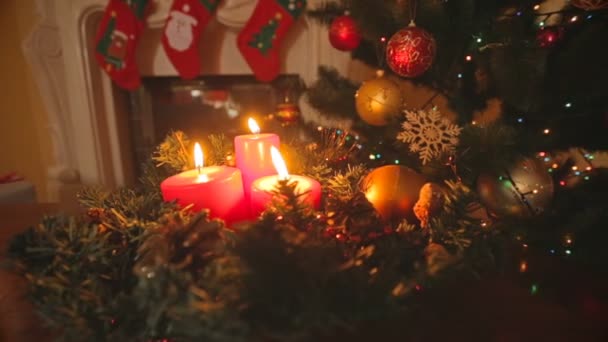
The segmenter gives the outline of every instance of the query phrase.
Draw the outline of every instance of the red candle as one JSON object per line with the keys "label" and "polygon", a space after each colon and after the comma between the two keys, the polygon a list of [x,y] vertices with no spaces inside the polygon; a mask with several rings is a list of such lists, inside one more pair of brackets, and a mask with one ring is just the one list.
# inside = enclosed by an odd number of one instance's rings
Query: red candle
{"label": "red candle", "polygon": [[321,188],[320,183],[313,179],[308,177],[295,175],[289,175],[284,161],[279,152],[276,148],[272,147],[271,154],[277,174],[260,178],[254,181],[252,185],[251,196],[251,210],[253,215],[258,216],[271,204],[273,195],[272,191],[275,190],[280,180],[286,180],[289,182],[297,182],[295,193],[300,195],[300,200],[308,204],[315,209],[320,208],[321,196]]}
{"label": "red candle", "polygon": [[280,144],[280,140],[277,134],[260,134],[260,129],[255,120],[249,118],[249,126],[253,134],[236,136],[234,141],[235,149],[236,167],[240,169],[242,173],[244,190],[246,199],[250,197],[251,185],[257,179],[266,176],[276,174],[276,171],[273,165],[270,150],[273,146],[278,148]]}
{"label": "red candle", "polygon": [[239,169],[223,166],[203,167],[203,156],[200,144],[195,143],[195,163],[196,169],[183,172],[166,179],[161,183],[161,192],[165,201],[176,201],[181,206],[193,205],[192,210],[197,211],[204,209],[210,209],[210,217],[223,219],[228,224],[240,221],[246,218],[248,211],[244,196],[241,173]]}

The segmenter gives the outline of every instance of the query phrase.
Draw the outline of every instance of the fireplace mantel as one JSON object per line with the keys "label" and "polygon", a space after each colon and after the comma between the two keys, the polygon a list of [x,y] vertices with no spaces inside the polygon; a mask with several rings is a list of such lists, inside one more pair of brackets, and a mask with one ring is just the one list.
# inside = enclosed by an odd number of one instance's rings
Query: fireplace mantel
{"label": "fireplace mantel", "polygon": [[[92,53],[93,40],[97,26],[108,0],[36,0],[37,10],[41,19],[23,45],[24,52],[31,67],[48,116],[48,129],[53,145],[53,164],[47,169],[49,201],[57,201],[63,188],[77,184],[96,184],[112,187],[127,184],[131,176],[123,145],[125,144],[123,123],[125,106],[121,106],[121,98],[109,79],[97,65]],[[258,0],[224,0],[202,40],[203,48],[202,74],[252,74],[236,47],[236,36],[240,28],[246,23]],[[315,80],[318,65],[330,65],[345,73],[350,56],[332,48],[328,41],[326,28],[315,22],[303,18],[294,27],[286,39],[282,52],[283,60],[282,72],[299,74],[307,84]],[[142,37],[137,53],[138,65],[143,76],[158,76],[177,75],[160,45],[160,33],[172,0],[154,0],[152,11],[147,20],[147,29]],[[308,0],[308,7],[317,7],[323,0]]]}

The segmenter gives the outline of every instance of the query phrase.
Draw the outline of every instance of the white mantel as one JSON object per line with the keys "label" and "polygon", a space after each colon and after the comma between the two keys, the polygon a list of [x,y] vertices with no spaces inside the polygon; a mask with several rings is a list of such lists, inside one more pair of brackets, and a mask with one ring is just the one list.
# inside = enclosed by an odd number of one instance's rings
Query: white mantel
{"label": "white mantel", "polygon": [[[75,184],[99,184],[113,187],[125,184],[130,176],[130,170],[123,146],[125,142],[121,121],[125,119],[125,106],[120,106],[122,99],[113,88],[110,79],[103,73],[93,57],[92,48],[97,26],[108,0],[36,0],[37,7],[41,20],[24,43],[23,47],[48,114],[49,130],[53,142],[54,164],[47,170],[48,178],[49,200],[56,200],[63,187]],[[224,0],[215,17],[206,30],[202,40],[202,74],[252,74],[236,46],[236,36],[247,21],[258,0]],[[328,41],[326,28],[315,22],[301,18],[291,31],[285,41],[282,52],[283,62],[282,72],[299,74],[307,84],[315,80],[318,65],[331,65],[344,72],[348,66],[349,55],[332,48]],[[142,75],[151,76],[177,75],[165,54],[160,43],[161,30],[172,0],[153,0],[154,10],[147,19],[147,27],[137,51],[138,66]],[[309,8],[319,5],[323,0],[308,0]]]}

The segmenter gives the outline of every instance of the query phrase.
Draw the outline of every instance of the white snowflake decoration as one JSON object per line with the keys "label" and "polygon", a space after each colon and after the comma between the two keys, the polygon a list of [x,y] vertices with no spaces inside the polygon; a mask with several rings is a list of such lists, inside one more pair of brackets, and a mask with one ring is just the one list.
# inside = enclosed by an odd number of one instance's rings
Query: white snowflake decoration
{"label": "white snowflake decoration", "polygon": [[410,151],[418,154],[421,160],[423,165],[445,152],[453,151],[458,142],[458,138],[462,128],[452,123],[441,115],[437,109],[434,108],[427,112],[423,110],[415,111],[405,111],[406,120],[402,125],[403,131],[397,135],[397,139],[409,144]]}

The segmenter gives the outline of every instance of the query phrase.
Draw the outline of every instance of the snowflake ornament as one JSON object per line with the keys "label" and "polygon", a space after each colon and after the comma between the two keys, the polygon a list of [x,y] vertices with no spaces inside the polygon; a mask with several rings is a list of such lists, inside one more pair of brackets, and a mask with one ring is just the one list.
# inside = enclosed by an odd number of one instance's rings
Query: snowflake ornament
{"label": "snowflake ornament", "polygon": [[429,161],[441,155],[441,153],[453,151],[458,142],[458,138],[462,128],[452,123],[441,115],[437,109],[434,108],[427,112],[423,110],[415,111],[405,111],[406,121],[402,124],[403,130],[397,135],[397,139],[409,144],[410,151],[418,154],[421,160],[423,165]]}

